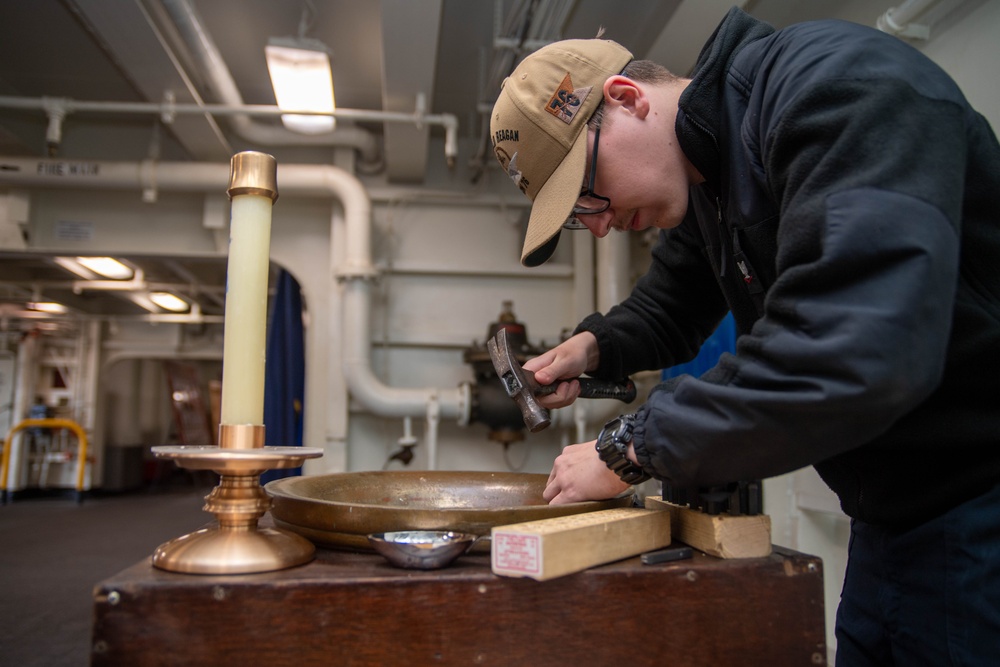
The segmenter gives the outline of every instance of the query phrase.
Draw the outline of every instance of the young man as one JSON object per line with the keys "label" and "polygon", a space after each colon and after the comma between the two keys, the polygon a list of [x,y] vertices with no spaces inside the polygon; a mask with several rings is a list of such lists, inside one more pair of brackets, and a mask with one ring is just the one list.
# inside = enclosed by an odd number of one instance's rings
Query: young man
{"label": "young man", "polygon": [[[582,374],[618,379],[639,370],[664,368],[689,360],[729,310],[739,332],[736,351],[700,378],[679,377],[656,388],[636,414],[614,420],[597,441],[569,447],[555,461],[545,496],[555,503],[610,497],[647,475],[684,487],[708,487],[815,466],[853,520],[850,559],[838,617],[838,665],[988,664],[1000,653],[1000,270],[1000,147],[987,122],[970,107],[953,81],[927,58],[899,40],[859,25],[830,21],[801,24],[779,31],[733,8],[704,48],[691,79],[680,79],[607,40],[570,40],[549,45],[526,58],[504,83],[491,119],[495,154],[508,175],[533,201],[521,262],[534,267],[550,257],[563,228],[585,228],[601,238],[613,230],[662,229],[649,270],[622,304],[584,319],[571,339],[525,364],[543,385]],[[567,406],[579,395],[578,383],[569,381],[543,403],[549,407]]]}

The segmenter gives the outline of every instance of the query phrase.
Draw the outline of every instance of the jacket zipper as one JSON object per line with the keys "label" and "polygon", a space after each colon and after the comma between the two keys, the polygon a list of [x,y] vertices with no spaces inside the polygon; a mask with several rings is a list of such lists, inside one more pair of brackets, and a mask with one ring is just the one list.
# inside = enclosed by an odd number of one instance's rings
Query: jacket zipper
{"label": "jacket zipper", "polygon": [[[758,316],[763,316],[764,312],[763,304],[764,296],[764,287],[756,277],[754,268],[742,251],[738,229],[732,229],[732,259],[741,274],[741,276]],[[716,196],[717,216],[721,249],[719,278],[726,278],[726,267],[730,259],[729,254],[728,236],[722,213],[721,202]]]}
{"label": "jacket zipper", "polygon": [[726,230],[723,220],[720,199],[716,197],[718,230],[719,234],[721,250],[720,259],[720,278],[725,278],[726,274],[726,267],[728,263],[728,249],[726,244],[727,238]]}

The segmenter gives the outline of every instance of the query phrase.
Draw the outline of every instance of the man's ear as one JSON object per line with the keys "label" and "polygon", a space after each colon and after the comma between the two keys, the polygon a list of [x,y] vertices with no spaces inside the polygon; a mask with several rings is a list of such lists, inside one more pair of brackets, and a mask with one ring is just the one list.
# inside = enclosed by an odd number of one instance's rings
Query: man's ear
{"label": "man's ear", "polygon": [[608,78],[603,86],[605,105],[620,106],[630,113],[634,114],[640,119],[645,117],[649,112],[650,103],[642,84],[626,77],[621,75],[615,75]]}

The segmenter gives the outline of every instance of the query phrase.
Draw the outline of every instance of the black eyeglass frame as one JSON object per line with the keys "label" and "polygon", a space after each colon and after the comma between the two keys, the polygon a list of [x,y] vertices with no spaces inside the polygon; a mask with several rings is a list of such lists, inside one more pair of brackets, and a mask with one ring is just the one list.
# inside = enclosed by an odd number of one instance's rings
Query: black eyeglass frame
{"label": "black eyeglass frame", "polygon": [[599,138],[601,129],[600,124],[595,130],[595,137],[590,172],[589,185],[581,190],[577,202],[582,198],[587,197],[597,200],[602,204],[598,207],[581,207],[578,203],[573,206],[570,217],[562,224],[563,229],[572,230],[587,229],[586,225],[576,217],[582,215],[592,215],[605,212],[610,206],[610,199],[597,194],[593,189],[596,177],[596,166],[599,149]]}

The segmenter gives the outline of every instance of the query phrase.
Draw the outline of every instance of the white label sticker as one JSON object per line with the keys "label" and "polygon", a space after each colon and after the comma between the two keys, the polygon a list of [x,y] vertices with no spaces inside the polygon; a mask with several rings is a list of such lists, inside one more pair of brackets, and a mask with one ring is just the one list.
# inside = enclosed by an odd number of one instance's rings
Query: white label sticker
{"label": "white label sticker", "polygon": [[498,533],[493,536],[494,562],[495,568],[511,571],[522,572],[528,574],[539,574],[541,566],[541,548],[540,537],[536,535],[525,535]]}

